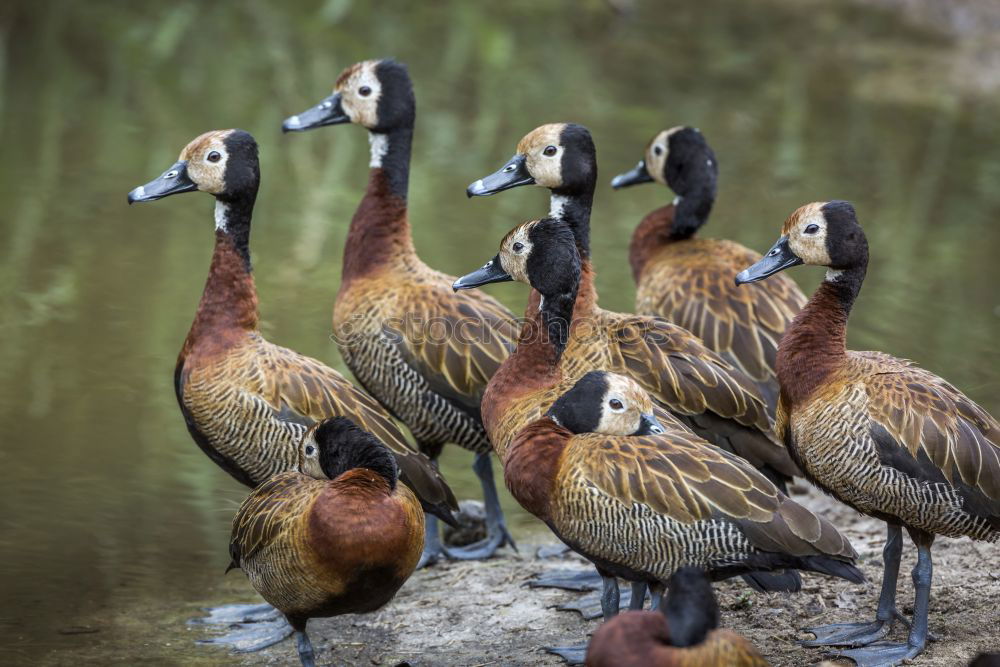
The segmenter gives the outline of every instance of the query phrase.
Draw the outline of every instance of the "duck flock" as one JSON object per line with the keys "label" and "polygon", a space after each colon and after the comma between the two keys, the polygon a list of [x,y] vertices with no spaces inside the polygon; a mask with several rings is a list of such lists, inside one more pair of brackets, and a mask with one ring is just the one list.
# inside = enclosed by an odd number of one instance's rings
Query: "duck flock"
{"label": "duck flock", "polygon": [[[718,164],[702,133],[689,126],[656,133],[637,166],[612,180],[615,189],[651,181],[667,185],[677,197],[646,216],[634,230],[628,257],[638,289],[635,314],[600,308],[588,230],[597,177],[595,145],[587,128],[573,123],[545,124],[527,133],[501,169],[470,184],[467,196],[488,196],[522,185],[542,186],[552,193],[548,214],[513,227],[486,264],[457,279],[421,262],[412,241],[406,198],[416,104],[408,69],[391,59],[359,62],[341,73],[330,96],[282,124],[287,133],[352,122],[369,130],[370,179],[349,227],[333,320],[335,339],[355,382],[317,361],[262,337],[249,249],[251,218],[260,180],[257,142],[244,130],[210,131],[191,141],[166,173],[129,193],[130,204],[198,190],[215,196],[215,246],[206,286],[173,374],[177,400],[191,437],[216,464],[252,490],[234,518],[229,555],[268,604],[217,607],[210,620],[244,628],[220,640],[250,651],[295,635],[302,665],[316,664],[306,629],[309,618],[374,611],[389,602],[415,569],[443,559],[484,559],[513,542],[498,500],[491,455],[495,453],[512,497],[597,569],[604,622],[588,644],[553,649],[570,662],[594,665],[767,665],[748,639],[722,629],[710,582],[740,575],[756,591],[799,591],[801,570],[862,583],[855,549],[831,522],[788,497],[786,485],[797,476],[886,525],[883,580],[875,619],[811,628],[810,645],[866,665],[892,665],[917,657],[932,637],[927,624],[935,536],[1000,540],[1000,423],[942,378],[886,353],[847,351],[845,329],[870,261],[867,239],[850,202],[807,203],[788,216],[773,247],[763,256],[735,242],[699,237],[716,195]],[[437,519],[454,525],[458,503],[435,463],[447,442],[472,451],[485,502],[487,537],[461,549],[443,545]],[[904,528],[917,550],[912,619],[899,612],[896,594]],[[530,286],[521,320],[479,287],[512,279]],[[800,264],[827,266],[825,278],[809,300],[782,271]],[[631,584],[629,610],[619,613],[619,579]],[[885,641],[897,620],[909,629],[905,643]],[[436,335],[412,324],[433,322],[448,335]]]}

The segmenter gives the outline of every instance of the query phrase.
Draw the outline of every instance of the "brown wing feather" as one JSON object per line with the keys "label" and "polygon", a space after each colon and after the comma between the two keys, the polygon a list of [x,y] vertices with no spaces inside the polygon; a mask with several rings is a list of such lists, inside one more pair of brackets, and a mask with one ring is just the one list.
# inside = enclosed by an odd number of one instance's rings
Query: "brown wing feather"
{"label": "brown wing feather", "polygon": [[478,413],[481,399],[488,381],[514,348],[518,332],[517,323],[512,313],[496,300],[479,291],[452,292],[450,285],[456,279],[434,271],[433,276],[403,290],[401,306],[406,312],[405,322],[392,326],[392,337],[403,357],[428,383],[433,391],[468,410]]}
{"label": "brown wing feather", "polygon": [[274,476],[254,489],[241,505],[233,521],[230,545],[231,567],[241,567],[262,549],[278,540],[284,535],[294,530],[294,525],[306,515],[305,510],[315,499],[320,482],[297,472],[285,472]]}
{"label": "brown wing feather", "polygon": [[595,434],[582,434],[573,438],[564,465],[578,467],[592,484],[624,504],[640,503],[679,521],[689,522],[706,519],[716,512],[721,512],[731,518],[768,521],[778,507],[778,492],[772,484],[745,462],[709,445],[698,437],[681,432],[673,432],[665,435],[637,437],[612,437]]}
{"label": "brown wing feather", "polygon": [[720,354],[755,381],[773,406],[778,391],[774,367],[778,343],[787,326],[806,302],[806,297],[791,278],[783,274],[774,276],[768,281],[736,287],[733,278],[737,272],[761,259],[759,254],[733,242],[713,239],[694,239],[668,245],[644,271],[639,283],[637,306],[639,312],[663,317],[690,331],[701,339],[707,347]]}
{"label": "brown wing feather", "polygon": [[613,437],[594,434],[580,434],[572,439],[562,466],[579,470],[588,482],[627,506],[639,503],[678,521],[691,522],[721,516],[737,522],[756,548],[801,556],[819,554],[855,558],[856,554],[848,541],[831,524],[780,493],[773,484],[743,459],[710,445],[696,436],[681,432],[652,436]]}
{"label": "brown wing feather", "polygon": [[690,332],[661,318],[620,315],[611,322],[610,335],[617,345],[612,346],[612,355],[619,355],[618,363],[650,391],[654,398],[672,410],[681,414],[694,415],[708,411],[769,433],[770,423],[763,398],[747,377],[705,346]]}
{"label": "brown wing feather", "polygon": [[864,379],[871,419],[880,425],[916,459],[921,451],[952,483],[960,481],[996,501],[1000,499],[1000,423],[983,409],[946,381],[908,361],[875,352],[851,353],[854,359],[864,364],[870,374]]}

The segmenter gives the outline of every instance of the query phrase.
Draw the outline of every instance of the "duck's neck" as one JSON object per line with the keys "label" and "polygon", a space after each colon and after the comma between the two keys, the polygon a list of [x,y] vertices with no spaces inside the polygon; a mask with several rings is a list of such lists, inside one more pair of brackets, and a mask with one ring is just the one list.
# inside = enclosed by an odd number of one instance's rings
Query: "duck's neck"
{"label": "duck's neck", "polygon": [[342,281],[347,284],[353,278],[367,274],[402,256],[414,253],[407,213],[407,191],[413,129],[406,126],[387,133],[370,133],[371,167],[367,190],[354,215],[345,244],[342,274]]}
{"label": "duck's neck", "polygon": [[674,212],[667,236],[669,241],[683,240],[692,237],[707,221],[714,203],[716,191],[713,183],[702,183],[692,188],[686,194],[676,196],[672,203]]}
{"label": "duck's neck", "polygon": [[225,201],[217,200],[215,214],[216,223],[215,246],[209,273],[195,319],[188,336],[189,344],[205,339],[221,341],[226,333],[236,333],[256,330],[258,323],[258,301],[251,269],[249,250],[249,239],[254,196]]}
{"label": "duck's neck", "polygon": [[783,397],[793,405],[804,402],[845,360],[847,324],[852,307],[860,291],[866,272],[866,263],[843,271],[828,271],[826,278],[792,322],[782,338],[777,355],[776,369]]}
{"label": "duck's neck", "polygon": [[551,191],[549,218],[563,220],[573,232],[581,259],[587,259],[590,255],[590,219],[593,201],[594,185],[590,184],[578,189],[555,189]]}
{"label": "duck's neck", "polygon": [[492,399],[483,401],[483,422],[494,423],[494,418],[502,412],[506,404],[522,395],[544,390],[560,382],[559,361],[568,341],[570,325],[577,296],[576,292],[545,297],[533,290],[528,303],[516,348],[494,375],[490,382],[490,390],[498,392]]}
{"label": "duck's neck", "polygon": [[633,232],[629,249],[629,260],[634,280],[638,283],[647,263],[656,250],[671,242],[670,231],[675,216],[675,204],[668,204],[649,213],[643,219]]}

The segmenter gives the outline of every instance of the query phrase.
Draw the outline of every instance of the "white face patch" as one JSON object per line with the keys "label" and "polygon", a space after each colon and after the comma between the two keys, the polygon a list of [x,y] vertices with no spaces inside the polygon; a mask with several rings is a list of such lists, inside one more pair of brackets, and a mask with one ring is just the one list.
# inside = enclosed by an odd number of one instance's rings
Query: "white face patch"
{"label": "white face patch", "polygon": [[227,231],[229,208],[228,204],[225,203],[220,200],[216,200],[215,213],[214,211],[215,225],[216,230]]}
{"label": "white face patch", "polygon": [[370,129],[378,125],[378,101],[381,95],[381,84],[376,74],[377,61],[366,61],[353,67],[353,71],[336,89],[341,95],[341,106],[352,123],[359,124]]}
{"label": "white face patch", "polygon": [[388,135],[374,132],[369,132],[370,156],[369,168],[381,168],[383,159],[387,152],[389,147],[389,139]]}
{"label": "white face patch", "polygon": [[532,244],[528,238],[530,229],[537,223],[530,222],[523,224],[514,231],[504,240],[499,253],[501,266],[513,279],[526,284],[530,284],[526,266],[527,259],[532,251]]}
{"label": "white face patch", "polygon": [[224,144],[224,134],[214,138],[189,155],[182,154],[182,159],[187,159],[187,175],[197,185],[199,190],[208,193],[217,195],[223,192],[225,188],[225,173],[228,160],[228,152]]}
{"label": "white face patch", "polygon": [[798,219],[789,231],[789,247],[795,255],[802,259],[806,265],[829,265],[831,261],[826,246],[827,224],[821,209],[817,207],[814,211],[809,211]]}
{"label": "white face patch", "polygon": [[634,433],[640,428],[643,413],[651,413],[653,409],[651,400],[643,388],[634,379],[612,373],[606,373],[608,388],[602,398],[600,406],[600,419],[595,432],[610,435],[626,436]]}

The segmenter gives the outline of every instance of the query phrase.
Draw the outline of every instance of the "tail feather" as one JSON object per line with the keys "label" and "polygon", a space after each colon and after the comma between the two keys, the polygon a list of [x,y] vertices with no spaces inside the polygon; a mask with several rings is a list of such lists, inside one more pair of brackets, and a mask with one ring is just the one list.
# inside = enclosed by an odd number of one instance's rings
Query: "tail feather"
{"label": "tail feather", "polygon": [[430,514],[440,519],[453,528],[459,528],[460,526],[448,502],[430,503],[420,498],[421,506],[425,513]]}
{"label": "tail feather", "polygon": [[796,593],[801,590],[802,583],[800,575],[794,570],[788,569],[769,572],[753,572],[742,575],[744,582],[758,593],[773,592],[791,592]]}
{"label": "tail feather", "polygon": [[839,559],[820,555],[800,557],[799,569],[806,570],[840,578],[859,584],[866,581],[864,574],[854,565]]}

